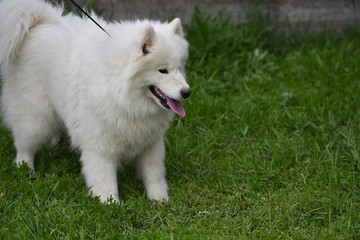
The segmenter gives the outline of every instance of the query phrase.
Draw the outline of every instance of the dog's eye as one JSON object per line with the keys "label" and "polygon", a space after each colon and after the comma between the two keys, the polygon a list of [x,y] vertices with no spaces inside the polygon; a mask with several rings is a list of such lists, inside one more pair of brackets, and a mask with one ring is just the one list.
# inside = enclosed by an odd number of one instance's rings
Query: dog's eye
{"label": "dog's eye", "polygon": [[159,72],[163,74],[168,74],[168,70],[166,69],[159,69]]}

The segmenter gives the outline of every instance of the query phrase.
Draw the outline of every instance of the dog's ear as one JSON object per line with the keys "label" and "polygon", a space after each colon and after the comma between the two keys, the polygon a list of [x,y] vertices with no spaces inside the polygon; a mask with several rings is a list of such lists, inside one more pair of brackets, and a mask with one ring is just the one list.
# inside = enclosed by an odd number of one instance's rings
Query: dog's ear
{"label": "dog's ear", "polygon": [[146,55],[151,52],[151,49],[154,44],[155,37],[155,33],[154,29],[150,24],[143,29],[143,37],[141,49],[143,54]]}
{"label": "dog's ear", "polygon": [[183,37],[184,35],[183,29],[182,27],[181,20],[179,18],[175,18],[172,22],[169,23],[171,29],[175,34],[180,36]]}

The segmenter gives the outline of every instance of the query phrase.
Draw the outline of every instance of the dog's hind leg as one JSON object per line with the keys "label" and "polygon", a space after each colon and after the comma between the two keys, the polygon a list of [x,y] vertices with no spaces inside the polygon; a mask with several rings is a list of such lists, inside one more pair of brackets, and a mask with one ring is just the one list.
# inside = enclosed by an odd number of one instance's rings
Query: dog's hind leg
{"label": "dog's hind leg", "polygon": [[11,124],[12,131],[14,138],[14,144],[17,152],[15,162],[17,165],[21,165],[23,162],[27,164],[31,170],[34,170],[34,156],[37,150],[45,143],[51,139],[56,132],[56,123],[49,120],[49,116],[39,115],[39,113],[34,115],[28,115],[22,119],[16,121],[16,124]]}
{"label": "dog's hind leg", "polygon": [[31,137],[25,137],[29,134],[25,133],[26,131],[22,130],[23,133],[14,134],[16,153],[15,161],[16,165],[21,166],[19,165],[26,164],[29,168],[30,170],[34,170],[34,156],[37,150],[37,147],[31,139]]}
{"label": "dog's hind leg", "polygon": [[16,88],[11,84],[11,80],[6,82],[4,82],[3,91],[1,98],[2,108],[5,122],[10,129],[14,139],[14,144],[17,152],[15,162],[18,166],[24,163],[28,165],[30,169],[34,170],[34,156],[37,150],[58,131],[59,125],[54,112],[51,106],[45,97],[41,96],[40,91],[34,92],[29,91],[21,94],[21,88]]}
{"label": "dog's hind leg", "polygon": [[152,146],[147,149],[140,157],[137,164],[137,173],[139,178],[142,179],[147,193],[147,197],[152,200],[155,200],[159,202],[168,201],[168,187],[167,182],[165,176],[166,173],[164,161],[165,155],[165,148],[163,138]]}

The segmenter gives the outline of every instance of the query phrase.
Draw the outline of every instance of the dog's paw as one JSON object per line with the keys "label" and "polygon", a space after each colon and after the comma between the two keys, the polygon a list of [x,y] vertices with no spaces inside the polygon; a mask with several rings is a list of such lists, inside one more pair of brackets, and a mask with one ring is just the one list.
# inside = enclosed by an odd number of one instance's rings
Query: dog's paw
{"label": "dog's paw", "polygon": [[118,197],[114,198],[116,197],[111,196],[109,198],[108,196],[105,200],[105,198],[101,198],[100,196],[100,199],[101,203],[106,205],[115,204],[120,204],[120,198]]}
{"label": "dog's paw", "polygon": [[28,154],[20,154],[18,153],[15,159],[15,164],[19,167],[23,166],[24,165],[28,166],[28,167],[30,171],[34,171],[35,170],[34,166],[34,162],[32,157]]}
{"label": "dog's paw", "polygon": [[167,184],[163,182],[162,184],[154,184],[150,186],[148,186],[147,191],[147,195],[148,199],[153,200],[159,203],[163,203],[168,201],[169,199],[167,187]]}
{"label": "dog's paw", "polygon": [[96,195],[93,191],[94,190],[90,190],[88,194],[92,197],[98,199],[101,203],[106,205],[114,203],[118,204],[120,203],[120,199],[118,195],[116,196],[115,196],[112,194],[101,194],[97,193]]}
{"label": "dog's paw", "polygon": [[168,202],[169,201],[169,197],[166,193],[166,195],[150,196],[150,197],[148,196],[149,199],[153,201],[157,204],[164,204]]}

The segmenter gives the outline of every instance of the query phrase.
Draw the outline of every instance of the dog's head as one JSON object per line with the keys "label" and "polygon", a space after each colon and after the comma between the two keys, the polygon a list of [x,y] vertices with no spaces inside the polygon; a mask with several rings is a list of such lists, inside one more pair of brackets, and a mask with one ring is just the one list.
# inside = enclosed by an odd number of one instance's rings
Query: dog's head
{"label": "dog's head", "polygon": [[184,37],[182,26],[180,20],[176,18],[171,22],[167,24],[152,22],[142,27],[139,40],[137,43],[138,51],[138,56],[134,62],[137,67],[136,76],[133,80],[141,84],[146,96],[163,108],[169,109],[181,117],[185,117],[186,113],[180,102],[190,96],[191,90],[185,78],[184,67],[188,54],[188,44]]}

